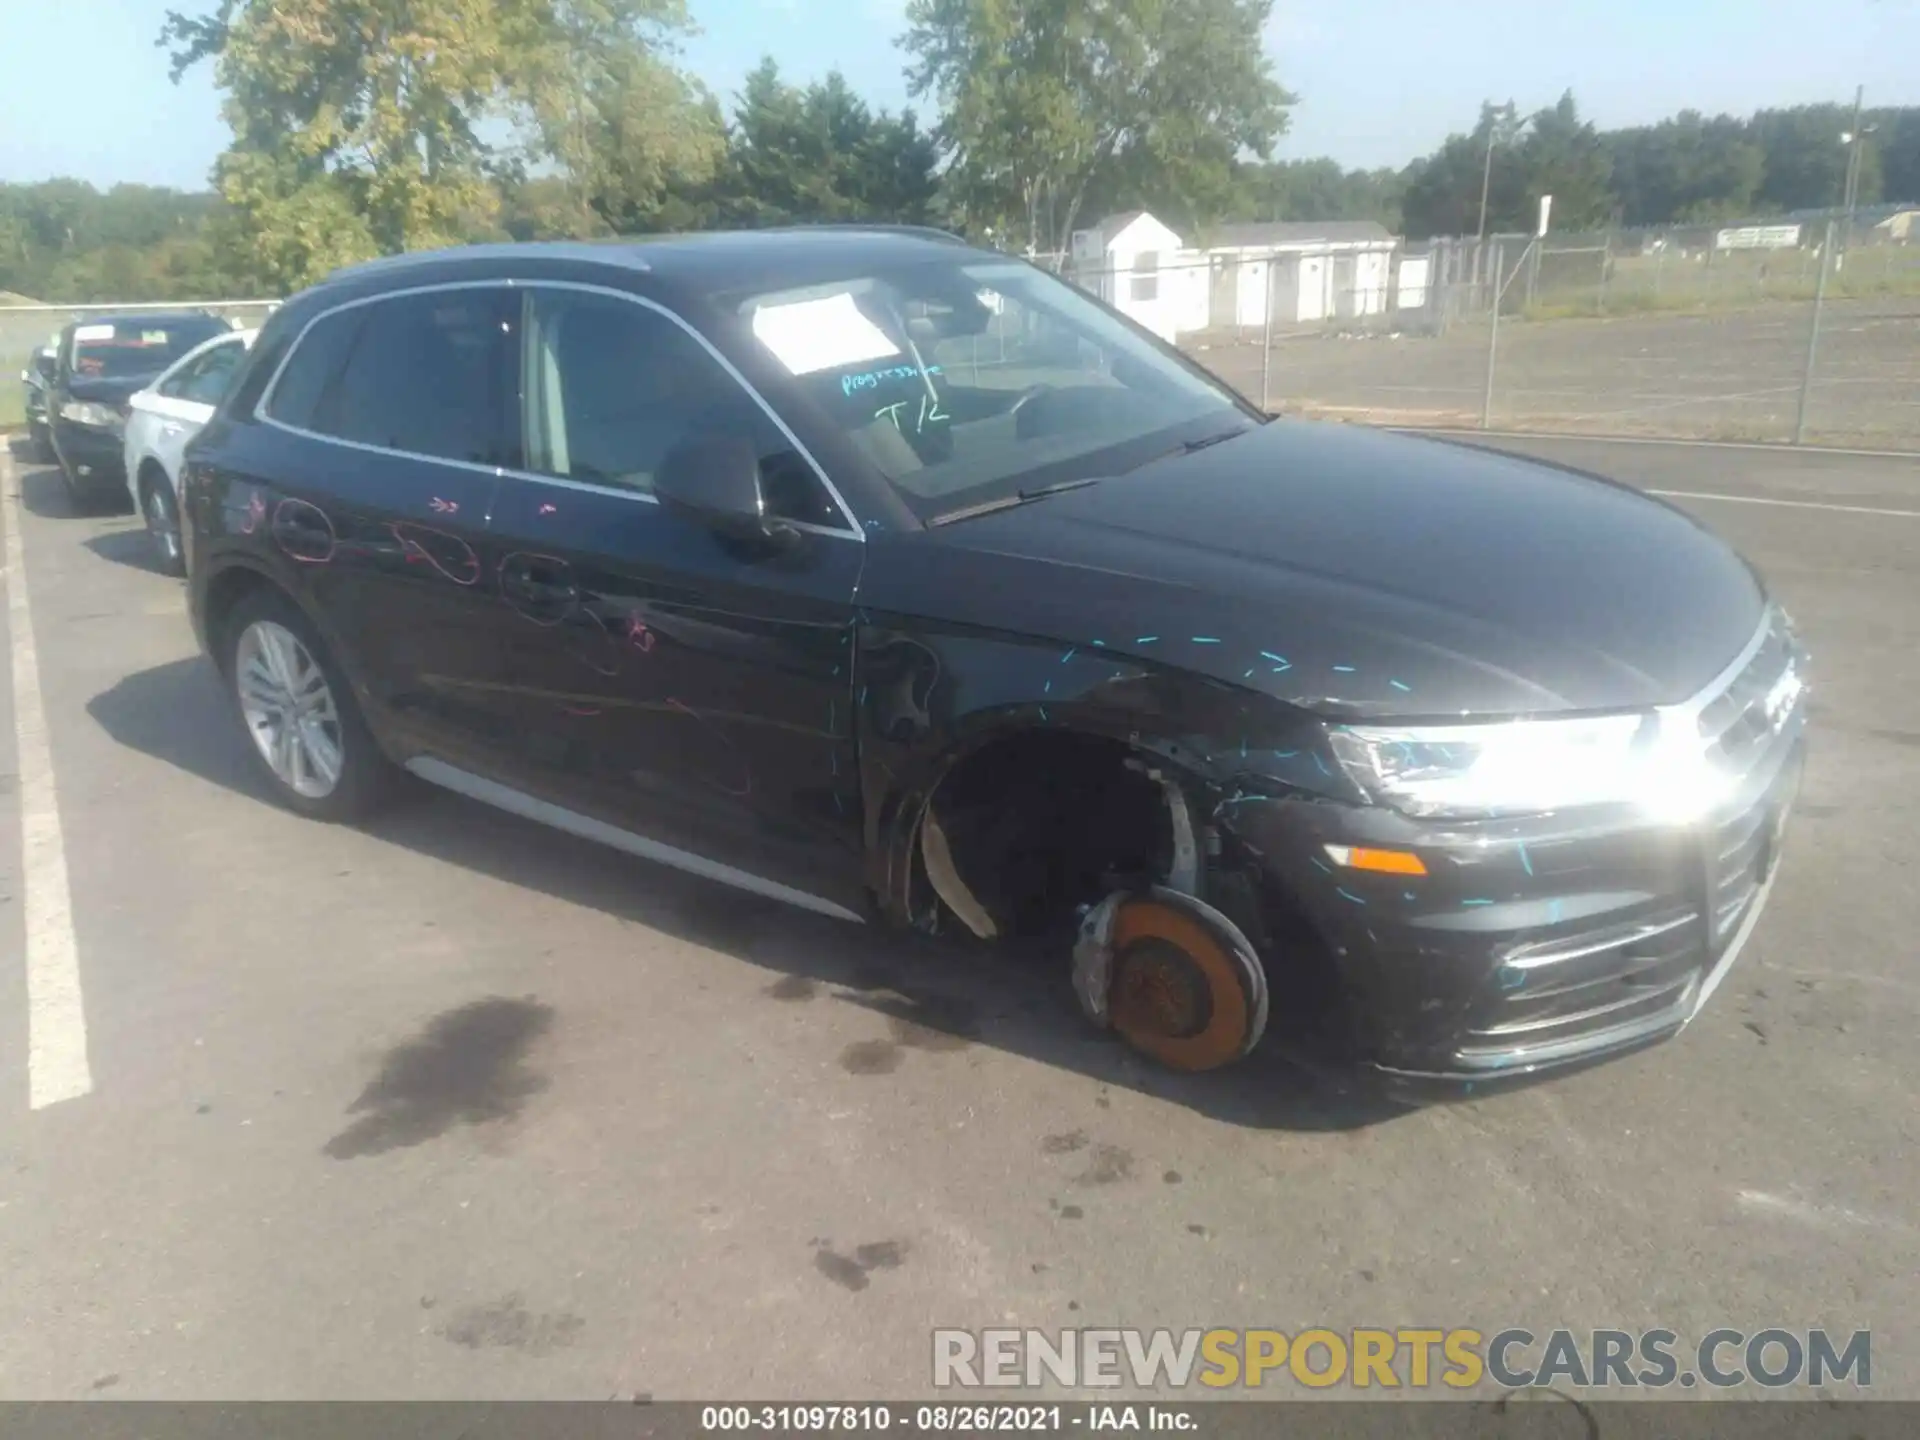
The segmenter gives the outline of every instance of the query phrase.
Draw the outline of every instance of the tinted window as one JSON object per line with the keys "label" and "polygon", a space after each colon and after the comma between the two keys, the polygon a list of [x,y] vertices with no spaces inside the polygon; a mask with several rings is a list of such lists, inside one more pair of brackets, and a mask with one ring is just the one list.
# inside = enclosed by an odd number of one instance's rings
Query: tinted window
{"label": "tinted window", "polygon": [[310,427],[324,435],[387,449],[477,464],[519,466],[518,447],[512,441],[517,413],[518,294],[503,287],[418,293],[370,303],[343,368],[321,396]]}
{"label": "tinted window", "polygon": [[245,346],[237,341],[218,345],[199,358],[181,377],[177,393],[181,399],[211,405],[218,404],[230,385],[245,353]]}
{"label": "tinted window", "polygon": [[294,350],[273,385],[265,413],[274,420],[304,429],[311,428],[321,398],[344,365],[366,313],[365,307],[357,307],[329,314],[312,323],[296,341]]}
{"label": "tinted window", "polygon": [[846,523],[804,458],[743,387],[700,342],[667,316],[636,303],[593,293],[545,290],[534,292],[528,329],[529,363],[525,402],[528,468],[539,473],[648,491],[661,461],[677,443],[704,432],[746,436],[756,443],[769,507],[784,518],[837,527]]}
{"label": "tinted window", "polygon": [[160,395],[212,404],[218,402],[233,374],[244,351],[238,340],[216,345],[177,370],[169,379],[157,387]]}

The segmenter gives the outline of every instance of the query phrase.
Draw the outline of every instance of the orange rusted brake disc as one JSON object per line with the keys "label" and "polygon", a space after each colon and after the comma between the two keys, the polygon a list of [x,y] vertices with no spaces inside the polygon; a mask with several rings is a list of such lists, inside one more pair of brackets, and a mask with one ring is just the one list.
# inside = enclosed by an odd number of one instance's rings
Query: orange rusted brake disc
{"label": "orange rusted brake disc", "polygon": [[1111,935],[1112,965],[1108,1004],[1112,1027],[1131,1045],[1170,1068],[1203,1072],[1245,1057],[1264,1032],[1269,1007],[1263,968],[1238,930],[1210,906],[1180,893],[1157,889],[1151,895],[1129,896],[1114,914]]}

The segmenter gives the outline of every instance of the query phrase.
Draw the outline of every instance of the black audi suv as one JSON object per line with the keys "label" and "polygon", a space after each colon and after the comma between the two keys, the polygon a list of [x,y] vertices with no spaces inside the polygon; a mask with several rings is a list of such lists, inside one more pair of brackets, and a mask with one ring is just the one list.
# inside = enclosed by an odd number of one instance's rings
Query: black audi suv
{"label": "black audi suv", "polygon": [[344,820],[379,802],[400,770],[517,814],[794,905],[1051,955],[1088,1017],[1169,1066],[1207,1070],[1248,1053],[1273,1017],[1409,1092],[1449,1092],[1616,1055],[1680,1031],[1732,965],[1764,906],[1803,755],[1804,664],[1790,624],[1750,565],[1679,509],[1599,477],[1451,443],[1270,418],[1142,328],[1038,268],[928,230],[830,227],[623,243],[479,247],[396,258],[337,272],[272,317],[217,416],[188,450],[186,520],[192,616],[266,779],[294,810]]}

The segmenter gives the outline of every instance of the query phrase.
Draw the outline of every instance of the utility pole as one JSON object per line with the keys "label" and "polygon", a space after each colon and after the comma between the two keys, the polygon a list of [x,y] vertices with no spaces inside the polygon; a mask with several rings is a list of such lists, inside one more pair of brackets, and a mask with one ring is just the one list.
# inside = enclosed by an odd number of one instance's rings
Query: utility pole
{"label": "utility pole", "polygon": [[1845,138],[1849,148],[1844,187],[1843,207],[1845,212],[1841,245],[1842,253],[1850,252],[1853,228],[1853,218],[1858,188],[1861,142],[1861,121],[1864,93],[1864,85],[1856,87],[1856,98],[1851,127]]}
{"label": "utility pole", "polygon": [[1490,189],[1491,168],[1497,133],[1497,123],[1490,122],[1483,174],[1483,183],[1479,207],[1478,241],[1483,244],[1485,239]]}

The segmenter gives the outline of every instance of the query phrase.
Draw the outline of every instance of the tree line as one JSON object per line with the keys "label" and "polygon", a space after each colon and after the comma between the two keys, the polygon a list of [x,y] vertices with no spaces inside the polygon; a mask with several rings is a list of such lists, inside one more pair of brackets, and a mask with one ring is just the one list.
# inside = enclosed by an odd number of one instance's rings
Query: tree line
{"label": "tree line", "polygon": [[[60,301],[283,293],[350,261],[399,250],[491,239],[538,239],[851,220],[938,224],[1015,251],[1064,252],[1074,231],[1115,210],[1147,207],[1190,238],[1224,221],[1370,219],[1415,238],[1477,231],[1484,183],[1489,230],[1531,229],[1538,195],[1553,193],[1556,229],[1725,221],[1836,204],[1845,178],[1850,108],[1817,104],[1736,117],[1684,112],[1657,124],[1603,132],[1581,116],[1572,94],[1532,114],[1488,102],[1475,125],[1401,169],[1351,170],[1328,160],[1275,160],[1295,98],[1279,84],[1261,39],[1272,0],[908,0],[900,43],[910,94],[933,118],[869,105],[839,73],[799,86],[765,59],[727,107],[679,64],[678,42],[691,28],[684,0],[220,0],[209,14],[169,13],[160,41],[176,76],[210,66],[232,136],[204,195],[126,184],[101,192],[74,180],[0,186],[0,289]],[[1920,200],[1920,107],[1866,112],[1858,199]]]}

